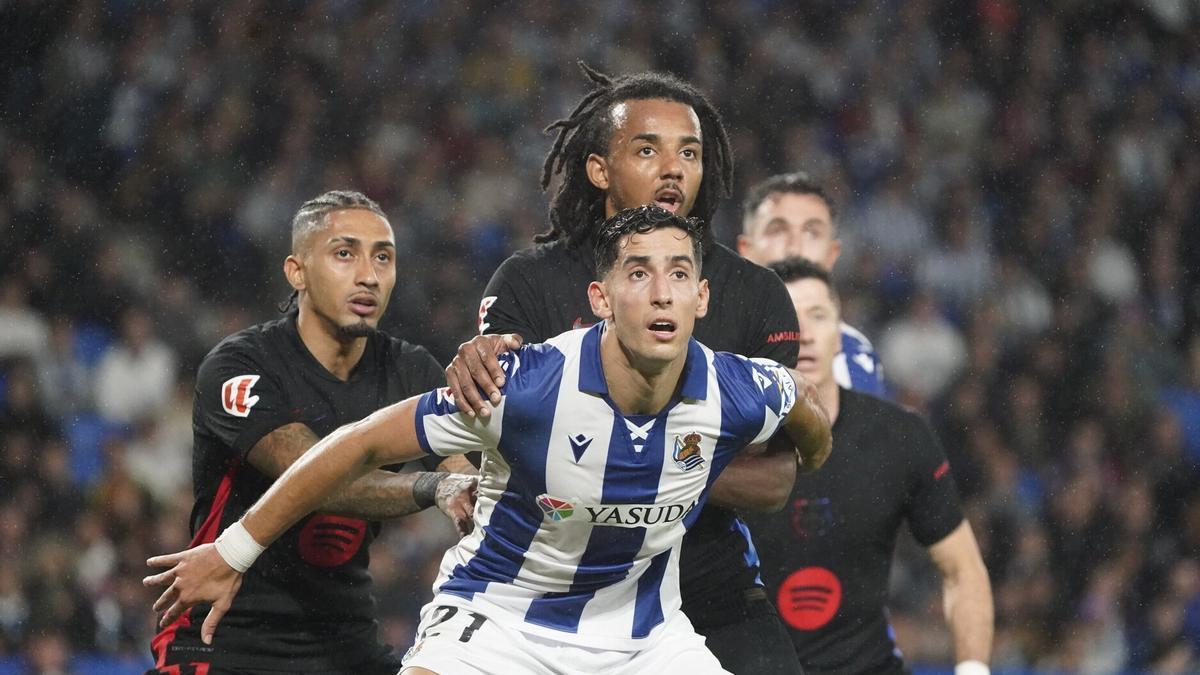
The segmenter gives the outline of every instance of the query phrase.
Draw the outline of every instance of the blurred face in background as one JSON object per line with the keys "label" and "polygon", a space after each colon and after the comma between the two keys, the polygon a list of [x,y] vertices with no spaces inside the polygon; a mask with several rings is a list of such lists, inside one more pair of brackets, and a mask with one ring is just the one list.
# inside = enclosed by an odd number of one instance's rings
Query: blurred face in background
{"label": "blurred face in background", "polygon": [[310,312],[340,338],[364,337],[376,328],[393,290],[396,278],[394,237],[390,223],[368,209],[348,208],[331,212],[326,215],[322,226],[309,234],[298,252],[288,257],[285,263],[285,272],[291,285],[300,292],[300,312]]}
{"label": "blurred face in background", "polygon": [[764,266],[790,257],[802,257],[828,270],[832,269],[840,253],[840,245],[828,205],[822,198],[816,195],[787,192],[770,194],[744,222],[744,233],[738,236],[738,250],[743,257]]}
{"label": "blurred face in background", "polygon": [[833,381],[833,362],[841,347],[840,311],[828,285],[819,279],[807,278],[788,282],[786,286],[796,311],[799,327],[799,355],[795,369],[819,387]]}
{"label": "blurred face in background", "polygon": [[677,215],[686,217],[693,207],[703,178],[702,138],[699,118],[689,105],[662,99],[632,99],[615,104],[610,112],[614,130],[606,156],[592,154],[587,159],[586,170],[593,185],[606,192],[605,215],[609,217],[624,209],[653,203]]}

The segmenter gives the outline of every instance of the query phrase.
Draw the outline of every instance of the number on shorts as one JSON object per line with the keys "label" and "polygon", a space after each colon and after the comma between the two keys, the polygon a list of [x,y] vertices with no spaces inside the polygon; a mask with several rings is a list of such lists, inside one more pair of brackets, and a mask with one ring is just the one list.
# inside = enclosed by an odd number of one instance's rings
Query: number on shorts
{"label": "number on shorts", "polygon": [[463,631],[459,639],[460,642],[466,643],[472,638],[475,632],[482,626],[486,619],[484,617],[473,612],[468,611],[467,613],[471,615],[473,619],[471,623]]}
{"label": "number on shorts", "polygon": [[[433,630],[435,627],[448,621],[457,614],[459,608],[452,606],[438,606],[435,611],[445,610],[443,614],[432,622],[421,634],[419,639],[423,639],[441,634]],[[458,640],[464,643],[469,642],[477,630],[482,627],[487,618],[474,612],[468,611],[466,613],[472,617],[471,623],[464,628]]]}

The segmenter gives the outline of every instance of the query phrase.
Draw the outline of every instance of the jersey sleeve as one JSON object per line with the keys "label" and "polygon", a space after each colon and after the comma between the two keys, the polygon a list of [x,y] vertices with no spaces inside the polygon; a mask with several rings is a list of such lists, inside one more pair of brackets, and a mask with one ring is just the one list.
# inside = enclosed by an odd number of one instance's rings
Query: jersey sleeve
{"label": "jersey sleeve", "polygon": [[923,419],[911,414],[913,419],[905,431],[909,441],[906,445],[910,448],[910,486],[906,507],[908,524],[915,539],[923,546],[927,547],[941,540],[959,526],[963,519],[958,493],[951,469],[943,448],[930,427]]}
{"label": "jersey sleeve", "polygon": [[834,365],[835,378],[840,386],[879,397],[885,398],[887,394],[882,365],[870,341],[861,332],[844,323],[841,328],[841,341],[842,351],[837,355]]}
{"label": "jersey sleeve", "polygon": [[749,358],[727,353],[717,353],[714,361],[722,389],[722,423],[723,435],[727,431],[739,439],[739,446],[764,442],[778,431],[796,399],[796,385],[789,372],[777,363],[768,359]]}
{"label": "jersey sleeve", "polygon": [[501,389],[501,402],[493,408],[489,417],[469,416],[461,412],[448,387],[442,387],[423,394],[418,402],[415,414],[415,427],[419,443],[426,453],[440,457],[494,448],[498,445],[503,425],[504,411],[513,375],[519,366],[521,353],[528,348],[497,356],[503,369],[510,379]]}
{"label": "jersey sleeve", "polygon": [[493,275],[486,287],[479,308],[477,328],[480,334],[518,333],[528,343],[540,342],[553,336],[545,335],[537,328],[536,309],[539,297],[522,271],[525,262],[521,257],[513,256],[503,262]]}
{"label": "jersey sleeve", "polygon": [[768,359],[792,367],[797,363],[799,344],[799,328],[795,310],[785,285],[774,273],[768,273],[758,285],[762,293],[753,305],[758,308],[758,315],[750,323],[758,327],[751,335],[746,347],[748,356]]}
{"label": "jersey sleeve", "polygon": [[278,380],[247,350],[226,346],[210,354],[202,363],[198,372],[194,401],[193,420],[196,433],[206,433],[218,439],[222,445],[231,448],[238,458],[244,458],[259,440],[271,431],[295,421],[290,405]]}
{"label": "jersey sleeve", "polygon": [[[401,365],[406,378],[406,386],[409,392],[426,392],[435,390],[445,386],[445,373],[442,367],[427,349],[419,345],[405,344],[405,355]],[[439,455],[428,454],[418,461],[424,471],[437,471],[442,459]]]}

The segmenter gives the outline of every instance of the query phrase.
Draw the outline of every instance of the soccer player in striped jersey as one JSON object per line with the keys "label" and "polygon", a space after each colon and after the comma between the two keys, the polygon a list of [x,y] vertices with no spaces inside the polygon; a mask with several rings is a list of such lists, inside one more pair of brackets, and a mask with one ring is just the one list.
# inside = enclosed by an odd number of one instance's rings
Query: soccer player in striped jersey
{"label": "soccer player in striped jersey", "polygon": [[[800,257],[811,261],[830,272],[841,253],[841,243],[838,237],[835,206],[825,189],[803,171],[773,176],[751,188],[743,204],[743,232],[738,238],[738,250],[743,257],[764,266],[792,257]],[[880,396],[886,395],[882,366],[869,340],[858,330],[843,322],[841,326],[841,349],[833,364],[837,384],[845,388]]]}
{"label": "soccer player in striped jersey", "polygon": [[291,468],[239,522],[227,529],[216,543],[150,560],[152,564],[174,566],[146,582],[171,585],[159,601],[169,618],[202,601],[214,606],[202,631],[208,640],[258,552],[339,486],[374,467],[432,454],[445,455],[483,449],[475,531],[445,555],[433,599],[424,609],[416,643],[405,659],[405,675],[464,673],[659,672],[726,673],[679,609],[679,543],[698,515],[713,481],[741,448],[771,440],[794,448],[800,472],[816,470],[831,448],[829,423],[812,387],[801,375],[774,362],[710,351],[691,337],[695,319],[707,313],[708,287],[701,275],[699,224],[651,205],[623,211],[604,223],[596,245],[597,280],[587,287],[593,310],[602,322],[502,356],[507,377],[500,401],[488,417],[464,414],[443,388],[389,407],[330,435]]}

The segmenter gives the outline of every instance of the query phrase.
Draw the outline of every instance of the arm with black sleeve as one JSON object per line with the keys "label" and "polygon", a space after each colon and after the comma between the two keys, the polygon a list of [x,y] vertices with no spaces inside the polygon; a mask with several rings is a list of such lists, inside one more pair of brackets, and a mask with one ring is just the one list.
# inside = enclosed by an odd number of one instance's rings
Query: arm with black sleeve
{"label": "arm with black sleeve", "polygon": [[[195,397],[196,423],[204,432],[217,438],[241,459],[268,478],[275,479],[320,440],[317,435],[305,422],[297,421],[284,386],[272,373],[272,368],[256,359],[253,353],[236,345],[229,345],[214,352],[202,363],[198,373]],[[397,473],[385,470],[370,472],[336,492],[317,510],[373,520],[389,519],[414,513],[436,504],[451,518],[461,534],[470,528],[473,493],[473,467],[461,457],[438,465],[430,461],[426,465],[438,479],[431,482],[430,472]],[[430,363],[414,360],[409,370],[416,386],[429,389],[440,384],[440,368],[432,356],[422,350],[422,354]],[[439,489],[443,484],[457,488],[438,500]]]}

